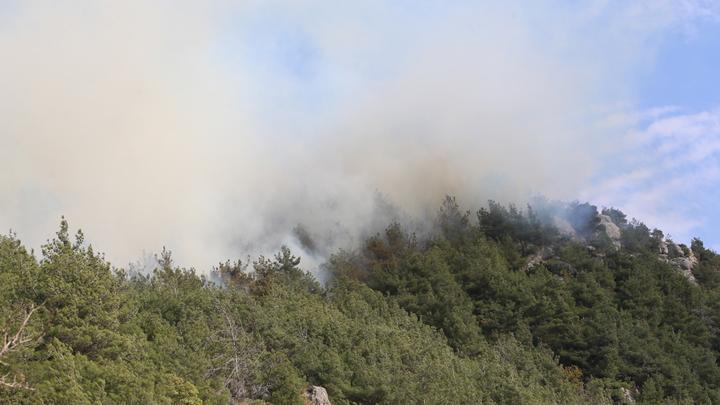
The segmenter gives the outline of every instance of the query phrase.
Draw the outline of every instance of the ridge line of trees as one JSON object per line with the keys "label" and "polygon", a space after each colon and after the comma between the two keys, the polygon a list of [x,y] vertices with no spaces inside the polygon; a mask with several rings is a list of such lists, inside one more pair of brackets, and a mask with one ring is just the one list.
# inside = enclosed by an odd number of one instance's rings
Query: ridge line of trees
{"label": "ridge line of trees", "polygon": [[[648,403],[720,403],[720,257],[695,239],[688,248],[699,261],[692,271],[698,282],[692,285],[675,267],[659,258],[658,243],[662,236],[614,209],[602,210],[621,230],[621,249],[601,229],[597,207],[587,204],[554,205],[547,202],[523,211],[492,202],[475,214],[464,212],[453,198],[447,198],[439,209],[433,234],[419,239],[395,222],[353,250],[336,252],[326,263],[331,280],[323,286],[301,267],[301,260],[285,247],[272,258],[220,263],[210,279],[174,265],[169,251],[164,250],[152,275],[132,274],[113,267],[78,232],[73,241],[64,218],[56,237],[43,246],[38,260],[12,234],[0,237],[0,331],[4,337],[0,360],[0,403],[146,403],[150,404],[249,403],[301,404],[307,385],[325,386],[334,404],[411,403],[621,403],[630,399]],[[557,228],[556,217],[570,225],[572,234]]]}

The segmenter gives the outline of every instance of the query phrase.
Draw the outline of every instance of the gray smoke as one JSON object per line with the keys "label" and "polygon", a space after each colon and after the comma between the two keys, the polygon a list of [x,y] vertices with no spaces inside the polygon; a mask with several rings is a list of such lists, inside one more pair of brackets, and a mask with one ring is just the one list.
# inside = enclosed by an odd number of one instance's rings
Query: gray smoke
{"label": "gray smoke", "polygon": [[626,5],[611,13],[609,5],[566,6],[550,1],[525,6],[473,5],[462,2],[362,2],[278,1],[237,3],[219,0],[203,2],[179,1],[21,1],[0,3],[0,162],[0,228],[13,229],[33,247],[52,234],[63,214],[115,263],[123,264],[164,245],[173,250],[177,262],[205,270],[221,259],[271,253],[284,243],[302,253],[310,267],[316,267],[334,248],[348,246],[394,219],[424,218],[435,211],[445,193],[456,195],[463,203],[497,199],[517,202],[538,191],[552,198],[572,198],[594,172],[614,134],[600,123],[615,101],[631,95],[627,80],[651,55],[657,31],[676,24],[672,2],[639,10],[647,14],[641,27],[630,19],[639,8]]}

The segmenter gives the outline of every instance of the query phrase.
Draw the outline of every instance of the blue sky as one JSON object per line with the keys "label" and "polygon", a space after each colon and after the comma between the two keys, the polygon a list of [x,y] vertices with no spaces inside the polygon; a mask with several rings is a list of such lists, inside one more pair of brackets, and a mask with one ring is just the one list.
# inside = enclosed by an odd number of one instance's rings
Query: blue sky
{"label": "blue sky", "polygon": [[706,21],[695,26],[691,32],[683,32],[675,33],[664,40],[658,51],[654,64],[648,70],[647,74],[640,77],[638,85],[641,107],[650,108],[660,105],[675,105],[694,110],[706,109],[718,104],[720,92],[720,82],[717,78],[717,73],[720,66],[720,24],[716,21]]}
{"label": "blue sky", "polygon": [[620,206],[637,218],[665,230],[678,240],[685,241],[692,237],[699,237],[716,250],[720,250],[720,210],[717,203],[720,199],[720,143],[720,34],[720,25],[717,18],[710,18],[665,34],[660,42],[652,62],[637,72],[635,112],[629,118],[630,126],[625,137],[631,144],[618,160],[614,161],[616,176],[609,179],[599,179],[592,187],[601,187],[602,193],[590,191],[584,194],[604,204]]}

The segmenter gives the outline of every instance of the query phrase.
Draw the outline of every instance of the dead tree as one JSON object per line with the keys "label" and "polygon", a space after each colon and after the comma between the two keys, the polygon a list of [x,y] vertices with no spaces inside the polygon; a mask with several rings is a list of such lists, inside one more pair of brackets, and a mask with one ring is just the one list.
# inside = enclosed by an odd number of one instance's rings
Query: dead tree
{"label": "dead tree", "polygon": [[[24,315],[20,317],[22,320],[14,333],[11,326],[7,326],[1,331],[3,338],[2,348],[0,348],[0,364],[8,368],[9,364],[4,361],[10,353],[19,351],[37,341],[38,337],[28,332],[27,327],[32,315],[42,306],[35,306],[33,303],[30,308],[24,311]],[[10,381],[10,372],[0,377],[0,387],[8,389],[21,389],[34,390],[24,380],[23,378],[19,379],[17,375],[13,375]]]}
{"label": "dead tree", "polygon": [[208,343],[215,347],[216,353],[211,360],[213,366],[205,372],[207,377],[220,376],[224,379],[224,385],[229,391],[234,400],[243,400],[251,398],[259,398],[265,396],[269,393],[269,386],[265,383],[260,382],[255,379],[258,369],[263,367],[261,359],[262,349],[254,340],[250,334],[238,323],[223,305],[219,305],[218,310],[222,319],[222,323],[211,337]]}

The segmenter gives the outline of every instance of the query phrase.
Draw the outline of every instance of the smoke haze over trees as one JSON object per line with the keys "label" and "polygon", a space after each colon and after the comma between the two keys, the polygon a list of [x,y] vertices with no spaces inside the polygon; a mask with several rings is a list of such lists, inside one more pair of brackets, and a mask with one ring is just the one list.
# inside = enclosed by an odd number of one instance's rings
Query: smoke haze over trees
{"label": "smoke haze over trees", "polygon": [[[720,108],[695,111],[643,99],[646,81],[673,43],[699,36],[710,22],[720,38],[720,2],[700,0],[589,1],[476,2],[461,0],[335,2],[318,0],[96,1],[2,0],[0,12],[0,404],[77,404],[302,404],[327,394],[333,404],[720,403],[720,296],[719,215],[707,211],[720,195]],[[695,56],[675,60],[703,65],[712,77],[718,42]],[[687,84],[672,71],[669,87]]]}

